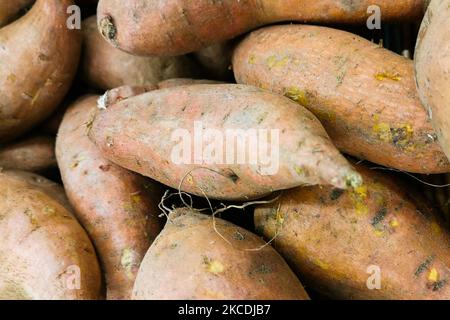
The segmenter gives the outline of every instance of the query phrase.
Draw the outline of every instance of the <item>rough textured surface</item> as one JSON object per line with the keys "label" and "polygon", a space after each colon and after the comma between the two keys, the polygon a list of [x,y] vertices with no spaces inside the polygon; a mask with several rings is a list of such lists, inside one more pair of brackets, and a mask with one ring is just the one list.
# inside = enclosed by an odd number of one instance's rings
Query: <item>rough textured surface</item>
{"label": "rough textured surface", "polygon": [[238,82],[263,88],[288,97],[307,108],[319,118],[336,146],[342,151],[362,159],[387,166],[411,172],[428,174],[450,172],[450,165],[442,149],[436,140],[435,132],[421,104],[415,84],[413,61],[395,54],[351,33],[325,27],[294,25],[263,28],[252,33],[239,45],[234,54],[233,61],[234,72]]}
{"label": "rough textured surface", "polygon": [[181,77],[193,77],[196,73],[196,66],[189,58],[184,56],[174,57],[139,57],[128,54],[115,48],[103,39],[97,28],[96,16],[92,16],[83,22],[83,46],[82,69],[85,81],[93,87],[106,90],[118,87],[124,85],[141,85],[156,84],[161,81],[167,79]]}
{"label": "rough textured surface", "polygon": [[158,207],[162,195],[159,185],[155,182],[117,166],[104,158],[87,136],[88,127],[97,111],[97,102],[98,96],[86,96],[75,102],[68,110],[65,115],[58,134],[57,143],[57,154],[58,162],[67,194],[75,210],[75,214],[87,231],[95,246],[105,274],[107,293],[107,299],[129,299],[137,272],[141,261],[151,243],[161,229]]}
{"label": "rough textured surface", "polygon": [[147,300],[163,299],[196,300],[200,299],[267,300],[307,300],[308,296],[300,283],[286,263],[273,248],[267,246],[260,250],[246,251],[262,247],[264,243],[259,237],[239,227],[220,219],[215,220],[217,229],[226,240],[220,237],[213,228],[212,216],[202,215],[186,208],[176,210],[169,215],[169,221],[147,253],[140,268],[133,292],[133,298]]}
{"label": "rough textured surface", "polygon": [[73,5],[73,0],[37,0],[32,9],[22,18],[0,30],[0,142],[13,139],[27,131],[36,124],[47,117],[60,103],[70,86],[77,69],[81,45],[80,31],[68,29],[66,23],[68,16],[66,12],[68,6]]}
{"label": "rough textured surface", "polygon": [[0,145],[0,167],[7,169],[15,169],[36,172],[40,172],[44,170],[56,167],[56,161],[54,149],[55,143],[54,138],[47,136],[33,136],[5,145]]}
{"label": "rough textured surface", "polygon": [[421,99],[428,112],[438,136],[438,138],[447,156],[450,157],[450,48],[450,0],[432,0],[421,26],[416,49],[415,60],[416,77]]}
{"label": "rough textured surface", "polygon": [[[242,200],[260,197],[273,191],[306,184],[330,184],[342,188],[361,183],[360,179],[345,159],[335,148],[318,120],[308,111],[286,98],[248,86],[225,84],[201,84],[156,90],[121,101],[98,113],[93,121],[89,135],[106,158],[123,167],[142,174],[175,188],[183,181],[182,190],[195,194],[219,199]],[[252,149],[239,150],[226,147],[228,141],[234,142],[227,137],[227,130],[245,131],[248,129],[265,130],[266,140],[260,135],[257,139],[258,143],[266,143],[272,164],[264,164],[260,157],[252,165],[250,156],[262,149],[254,145]],[[204,140],[195,135],[195,124],[217,130],[214,135],[215,144],[211,144],[211,137]],[[224,154],[205,151],[219,145],[223,143]],[[267,137],[270,133],[272,140],[279,136],[279,144],[275,139],[272,144]],[[238,155],[246,157],[239,160]]]}
{"label": "rough textured surface", "polygon": [[71,213],[67,210],[65,201],[61,197],[58,190],[45,179],[27,174],[16,174],[12,172],[0,172],[0,232],[2,239],[0,246],[0,299],[40,299],[44,300],[75,299],[97,299],[101,297],[100,287],[101,277],[95,251],[87,235]]}
{"label": "rough textured surface", "polygon": [[114,45],[125,51],[140,55],[178,55],[198,50],[214,43],[221,42],[261,26],[279,21],[293,21],[321,23],[365,23],[369,15],[366,11],[370,5],[378,5],[381,9],[382,17],[385,21],[392,20],[416,19],[421,16],[423,8],[423,0],[363,0],[359,1],[345,0],[285,0],[281,1],[265,0],[228,0],[222,1],[200,0],[194,1],[172,0],[159,1],[137,0],[100,0],[97,13],[99,27],[104,37]]}
{"label": "rough textured surface", "polygon": [[[327,187],[317,187],[299,188],[285,192],[279,200],[270,205],[261,206],[255,209],[255,225],[260,234],[270,239],[278,233],[274,246],[300,276],[304,283],[334,298],[347,299],[450,299],[449,267],[450,263],[450,238],[448,232],[433,216],[424,199],[410,190],[396,179],[382,173],[358,166],[358,170],[363,177],[365,184],[355,190],[343,191]],[[369,290],[367,284],[377,284],[371,276],[375,274],[373,266],[379,267],[381,288]]]}

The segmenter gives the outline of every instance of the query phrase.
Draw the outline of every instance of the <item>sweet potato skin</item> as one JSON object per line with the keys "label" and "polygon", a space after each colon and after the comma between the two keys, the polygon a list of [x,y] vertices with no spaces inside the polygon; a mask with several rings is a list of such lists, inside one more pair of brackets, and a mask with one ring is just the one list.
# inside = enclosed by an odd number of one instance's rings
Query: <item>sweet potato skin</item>
{"label": "sweet potato skin", "polygon": [[12,21],[19,13],[20,11],[30,5],[34,0],[0,0],[0,28],[6,25]]}
{"label": "sweet potato skin", "polygon": [[73,209],[68,200],[64,189],[61,185],[42,176],[38,174],[30,172],[19,170],[10,170],[6,169],[1,171],[11,177],[13,177],[26,183],[30,186],[34,188],[38,189],[53,199],[66,208],[69,213],[72,215]]}
{"label": "sweet potato skin", "polygon": [[192,1],[170,0],[163,1],[131,0],[127,1],[115,0],[100,0],[98,7],[98,20],[99,28],[106,39],[116,46],[125,51],[138,55],[178,55],[192,52],[218,42],[222,42],[260,26],[280,21],[295,21],[321,23],[365,23],[368,17],[367,8],[371,5],[378,5],[381,9],[382,17],[385,21],[390,20],[415,19],[422,14],[423,4],[422,0],[414,0],[394,1],[388,0],[364,1],[320,0],[316,1],[304,0],[290,0],[280,1],[266,0],[216,1],[202,0]]}
{"label": "sweet potato skin", "polygon": [[[398,180],[384,174],[361,166],[356,167],[363,177],[365,184],[356,190],[343,192],[332,188],[307,187],[294,189],[284,193],[278,201],[270,205],[260,206],[255,209],[255,224],[258,232],[270,239],[278,232],[274,245],[296,272],[301,275],[304,283],[334,298],[345,299],[450,299],[449,271],[450,259],[450,238],[448,233],[433,216],[430,209],[422,198],[409,191],[405,185],[399,184]],[[371,266],[378,266],[381,272],[381,290],[368,290],[367,282],[372,273],[366,270]]]}
{"label": "sweet potato skin", "polygon": [[0,167],[7,169],[14,169],[35,172],[40,172],[44,170],[56,167],[56,161],[54,149],[55,143],[54,138],[47,136],[32,136],[9,144],[0,146]]}
{"label": "sweet potato skin", "polygon": [[103,39],[97,28],[97,20],[95,16],[92,16],[83,21],[82,32],[83,30],[83,47],[82,68],[85,81],[91,86],[100,89],[107,90],[126,85],[141,85],[156,84],[161,81],[167,79],[181,77],[193,77],[196,73],[196,66],[187,56],[171,57],[139,57],[128,54],[115,48]]}
{"label": "sweet potato skin", "polygon": [[[305,184],[332,184],[342,188],[361,183],[360,178],[334,147],[320,124],[312,114],[286,98],[263,91],[254,87],[226,84],[203,84],[199,85],[183,86],[153,91],[121,101],[98,113],[91,126],[89,136],[107,159],[123,167],[150,177],[167,185],[177,189],[182,181],[181,189],[187,192],[203,196],[203,191],[209,197],[219,199],[242,200],[260,197],[273,191]],[[270,147],[275,158],[273,162],[277,166],[274,171],[263,175],[260,160],[253,166],[248,160],[243,163],[238,162],[235,154],[224,152],[224,160],[208,162],[206,157],[194,158],[195,151],[191,144],[191,150],[181,150],[189,157],[191,161],[179,161],[177,150],[184,146],[181,139],[186,137],[194,141],[195,123],[200,123],[208,128],[217,129],[224,138],[228,129],[263,129],[271,133],[273,129],[279,136],[279,146],[274,142]],[[181,138],[175,135],[179,130],[186,130]],[[211,142],[199,141],[205,149]],[[225,160],[232,156],[234,161]]]}
{"label": "sweet potato skin", "polygon": [[230,300],[275,300],[279,299],[290,300],[305,300],[309,299],[300,282],[285,262],[273,248],[267,246],[260,250],[252,251],[245,251],[261,247],[265,244],[260,238],[250,232],[221,219],[216,220],[217,229],[220,233],[229,243],[219,236],[214,229],[212,217],[195,212],[186,208],[174,210],[169,216],[170,220],[147,253],[141,265],[133,292],[133,299],[144,300],[158,300],[162,299],[173,300],[196,300],[200,299],[213,300],[219,299]]}
{"label": "sweet potato skin", "polygon": [[[0,232],[2,239],[0,246],[0,299],[37,299],[41,300],[92,299],[101,299],[101,276],[94,248],[85,232],[74,217],[56,197],[51,195],[52,188],[44,185],[35,185],[39,182],[29,183],[29,175],[16,175],[10,172],[0,172]],[[79,283],[75,277],[79,275]]]}
{"label": "sweet potato skin", "polygon": [[37,0],[35,4],[27,14],[15,22],[0,29],[0,42],[3,48],[0,52],[0,94],[2,98],[0,102],[0,143],[19,136],[44,119],[57,107],[70,87],[73,78],[76,72],[81,46],[81,39],[79,31],[68,29],[66,23],[68,16],[66,12],[68,6],[73,5],[73,0]]}
{"label": "sweet potato skin", "polygon": [[435,132],[422,106],[415,86],[412,61],[395,54],[351,33],[324,27],[295,25],[287,25],[264,28],[250,34],[236,49],[233,59],[234,72],[238,83],[253,85],[287,96],[307,108],[319,118],[336,146],[345,153],[383,165],[415,173],[441,173],[450,171],[450,165],[442,149],[436,140]]}
{"label": "sweet potato skin", "polygon": [[430,4],[427,12],[421,26],[416,47],[415,62],[416,78],[421,100],[423,104],[427,109],[436,132],[440,143],[448,157],[450,157],[450,119],[449,119],[450,105],[450,35],[448,31],[450,30],[450,1],[446,0],[433,0]]}
{"label": "sweet potato skin", "polygon": [[97,250],[106,279],[107,299],[111,300],[126,299],[130,298],[134,282],[140,263],[152,241],[160,231],[162,226],[158,217],[158,205],[162,195],[160,188],[155,182],[117,166],[104,158],[86,135],[89,124],[97,110],[97,102],[98,96],[85,96],[74,103],[68,110],[65,115],[58,134],[56,149],[59,167],[67,194],[75,210],[75,214],[87,231]]}

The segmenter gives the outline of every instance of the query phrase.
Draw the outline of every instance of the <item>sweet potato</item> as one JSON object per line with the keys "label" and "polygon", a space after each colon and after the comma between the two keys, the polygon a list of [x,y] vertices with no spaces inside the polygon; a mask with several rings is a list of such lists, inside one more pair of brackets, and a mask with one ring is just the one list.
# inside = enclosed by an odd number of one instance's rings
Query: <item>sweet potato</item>
{"label": "sweet potato", "polygon": [[379,5],[384,21],[395,21],[407,19],[416,19],[422,14],[423,6],[423,0],[405,0],[401,1],[379,0],[344,1],[340,0],[286,0],[282,1],[264,0],[255,1],[245,0],[236,1],[232,0],[221,1],[201,0],[194,1],[172,0],[160,1],[138,0],[100,0],[97,13],[99,28],[105,38],[115,46],[125,51],[138,55],[178,55],[195,51],[215,43],[224,41],[263,25],[270,24],[279,21],[293,21],[324,23],[365,23],[369,16],[367,12],[370,5]]}
{"label": "sweet potato", "polygon": [[188,208],[174,210],[169,216],[169,222],[147,252],[140,268],[133,291],[133,298],[141,300],[184,300],[213,299],[274,300],[278,299],[295,300],[307,300],[308,296],[299,281],[286,263],[272,247],[266,246],[258,250],[250,251],[264,246],[264,242],[258,237],[250,232],[221,219],[216,220],[217,233],[214,229],[212,217],[198,213]]}
{"label": "sweet potato", "polygon": [[40,172],[53,167],[56,167],[56,161],[54,149],[54,138],[47,136],[32,136],[6,145],[0,146],[0,167],[8,169],[15,169],[36,172]]}
{"label": "sweet potato", "polygon": [[76,215],[89,234],[97,250],[105,274],[108,299],[130,299],[133,285],[140,263],[151,243],[161,229],[157,206],[161,199],[162,194],[158,185],[154,182],[137,174],[128,171],[104,159],[93,143],[88,138],[86,134],[91,120],[97,110],[97,102],[98,96],[86,96],[75,102],[68,110],[65,115],[58,134],[56,149],[58,162],[66,192],[75,210]]}
{"label": "sweet potato", "polygon": [[0,27],[2,27],[6,25],[14,19],[18,15],[20,11],[30,5],[31,5],[34,0],[0,0]]}
{"label": "sweet potato", "polygon": [[[316,187],[298,188],[285,192],[278,201],[255,209],[255,224],[258,232],[266,237],[271,238],[278,234],[274,245],[296,272],[301,275],[304,283],[334,298],[347,299],[450,299],[450,284],[448,280],[450,276],[450,238],[448,233],[434,216],[423,198],[411,191],[396,178],[358,165],[357,169],[364,179],[364,185],[352,191],[343,191],[327,187]],[[376,276],[380,275],[381,287],[376,288]]]}
{"label": "sweet potato", "polygon": [[236,49],[233,59],[234,72],[238,83],[253,85],[287,96],[307,108],[319,118],[336,146],[345,153],[383,165],[415,173],[441,173],[450,171],[450,165],[438,142],[433,128],[421,103],[414,83],[413,64],[411,60],[395,54],[351,33],[319,26],[286,25],[264,28],[250,34]]}
{"label": "sweet potato", "polygon": [[222,82],[210,80],[183,78],[172,78],[174,79],[165,80],[155,85],[134,86],[126,85],[122,86],[106,91],[105,94],[100,97],[97,102],[97,107],[103,110],[114,104],[131,97],[146,93],[150,91],[165,88],[170,88],[183,85],[198,84],[218,84]]}
{"label": "sweet potato", "polygon": [[[89,135],[106,158],[123,167],[150,177],[167,185],[194,194],[218,199],[241,200],[260,197],[273,191],[305,184],[330,184],[341,188],[360,185],[360,177],[334,147],[320,124],[312,114],[288,99],[250,86],[226,84],[202,84],[200,85],[182,86],[152,91],[117,103],[98,113],[92,123]],[[239,146],[236,142],[236,136],[245,142]],[[261,156],[264,152],[270,155],[270,159]],[[204,132],[204,128],[214,132]]]}
{"label": "sweet potato", "polygon": [[[27,174],[21,176],[10,172],[0,172],[0,299],[97,299],[101,297],[101,276],[94,248],[84,230],[56,196],[51,194],[52,187],[46,187],[44,177],[31,183]],[[44,180],[44,184],[38,182]]]}
{"label": "sweet potato", "polygon": [[415,62],[416,78],[421,100],[428,111],[430,117],[437,134],[438,139],[446,154],[450,159],[450,120],[449,116],[450,108],[450,6],[450,0],[432,0],[421,26],[416,49]]}
{"label": "sweet potato", "polygon": [[67,7],[74,3],[70,0],[37,0],[35,4],[27,14],[15,22],[0,29],[0,83],[0,142],[12,139],[24,133],[40,121],[46,118],[59,104],[68,90],[76,71],[81,47],[81,38],[78,30],[70,30],[66,24],[68,18]]}
{"label": "sweet potato", "polygon": [[59,184],[37,174],[25,171],[17,170],[6,170],[2,169],[1,172],[8,175],[18,179],[26,183],[32,187],[40,190],[66,208],[69,213],[72,215],[73,209],[68,200],[63,187]]}
{"label": "sweet potato", "polygon": [[128,54],[115,48],[103,39],[97,28],[96,17],[93,16],[83,21],[83,49],[82,68],[85,81],[90,85],[96,88],[106,90],[125,85],[143,85],[154,84],[166,79],[180,77],[190,77],[196,74],[196,66],[189,58],[184,56],[176,57],[139,57]]}

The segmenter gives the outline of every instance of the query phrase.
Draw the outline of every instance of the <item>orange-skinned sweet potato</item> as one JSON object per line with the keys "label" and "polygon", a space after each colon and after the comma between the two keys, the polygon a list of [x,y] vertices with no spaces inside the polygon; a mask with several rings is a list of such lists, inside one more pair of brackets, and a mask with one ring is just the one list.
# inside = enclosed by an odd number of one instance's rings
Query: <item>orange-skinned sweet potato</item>
{"label": "orange-skinned sweet potato", "polygon": [[[274,246],[300,276],[305,284],[334,298],[347,299],[450,299],[450,250],[450,238],[448,232],[433,215],[425,200],[394,178],[381,172],[358,166],[357,168],[364,180],[364,185],[354,190],[343,191],[327,187],[315,187],[299,188],[287,191],[273,204],[261,206],[255,209],[255,224],[259,233],[270,239],[278,234]],[[380,285],[377,290],[376,276],[379,275]]]}
{"label": "orange-skinned sweet potato", "polygon": [[86,233],[71,213],[67,210],[66,205],[61,199],[58,190],[43,178],[36,179],[28,174],[18,174],[6,171],[0,173],[0,299],[37,299],[41,300],[56,299],[101,299],[101,277],[99,267],[94,249]]}
{"label": "orange-skinned sweet potato", "polygon": [[111,89],[125,85],[141,85],[156,84],[160,81],[171,78],[195,76],[196,70],[196,66],[187,56],[173,57],[139,57],[128,54],[115,48],[103,39],[97,28],[96,16],[92,16],[84,21],[82,26],[83,36],[83,45],[82,68],[85,81],[93,87],[105,90]]}
{"label": "orange-skinned sweet potato", "polygon": [[1,172],[9,175],[21,180],[34,188],[38,188],[43,192],[50,197],[54,199],[59,203],[66,208],[69,213],[72,215],[73,209],[68,200],[63,187],[59,184],[46,178],[41,176],[41,175],[30,172],[18,170],[2,170]]}
{"label": "orange-skinned sweet potato", "polygon": [[105,38],[118,48],[137,55],[178,55],[195,51],[215,43],[224,41],[263,25],[270,24],[279,21],[295,21],[321,23],[365,23],[369,16],[368,9],[369,5],[378,5],[381,10],[383,21],[395,21],[409,19],[416,19],[421,16],[424,5],[422,0],[405,0],[401,1],[383,0],[367,0],[353,1],[331,0],[285,0],[281,1],[267,0],[226,0],[222,1],[200,0],[194,1],[172,0],[159,1],[139,0],[100,0],[97,13],[99,28]]}
{"label": "orange-skinned sweet potato", "polygon": [[432,0],[421,26],[418,39],[415,56],[415,66],[417,83],[421,99],[428,112],[438,137],[438,139],[446,154],[450,158],[450,57],[450,0]]}
{"label": "orange-skinned sweet potato", "polygon": [[97,109],[98,96],[86,96],[75,102],[68,110],[65,115],[58,134],[56,149],[58,162],[67,195],[74,208],[75,214],[87,231],[95,246],[105,274],[107,293],[107,299],[113,300],[130,298],[134,282],[140,263],[151,243],[161,229],[161,224],[158,217],[158,206],[162,194],[159,187],[155,182],[117,166],[104,158],[87,136],[88,127]]}
{"label": "orange-skinned sweet potato", "polygon": [[0,145],[0,167],[7,169],[15,169],[36,172],[40,172],[44,170],[56,167],[56,161],[54,149],[55,144],[54,139],[48,136],[42,136],[33,136],[5,145]]}
{"label": "orange-skinned sweet potato", "polygon": [[309,299],[300,282],[286,263],[270,245],[255,251],[245,251],[263,247],[264,243],[260,238],[250,232],[221,219],[216,220],[217,230],[227,241],[214,231],[212,216],[203,215],[187,208],[174,210],[169,216],[169,220],[162,232],[151,246],[142,263],[137,277],[133,292],[133,299],[146,300],[174,299],[181,300],[185,299],[192,300],[204,299],[241,300],[305,300]]}
{"label": "orange-skinned sweet potato", "polygon": [[30,5],[34,0],[0,0],[0,27],[2,27],[6,25],[10,22],[18,15],[20,11]]}
{"label": "orange-skinned sweet potato", "polygon": [[238,83],[253,85],[287,96],[307,108],[319,118],[338,149],[353,156],[386,166],[415,173],[441,173],[450,171],[450,165],[442,149],[436,140],[435,132],[421,103],[415,86],[413,62],[351,33],[325,27],[296,25],[287,25],[264,28],[250,34],[236,49],[233,59],[234,72]]}
{"label": "orange-skinned sweet potato", "polygon": [[[178,188],[182,181],[181,189],[187,192],[218,199],[241,200],[256,198],[269,194],[273,191],[306,184],[329,184],[342,188],[359,185],[362,181],[345,159],[334,147],[320,124],[312,114],[288,99],[250,86],[226,84],[201,84],[156,90],[130,98],[109,106],[95,116],[88,135],[107,159],[125,168],[143,174],[174,188]],[[262,132],[253,144],[247,129]],[[235,136],[242,138],[246,144],[238,150]],[[271,159],[265,159],[260,155],[264,147]],[[202,128],[217,130],[210,134],[202,132]],[[205,139],[200,138],[197,134],[204,135]],[[212,152],[215,145],[218,149]]]}
{"label": "orange-skinned sweet potato", "polygon": [[0,29],[0,92],[0,143],[19,136],[44,119],[56,108],[63,98],[70,86],[77,69],[81,45],[81,38],[78,30],[70,30],[67,26],[67,20],[70,16],[66,13],[68,6],[73,5],[73,0],[37,0],[31,10],[20,19]]}

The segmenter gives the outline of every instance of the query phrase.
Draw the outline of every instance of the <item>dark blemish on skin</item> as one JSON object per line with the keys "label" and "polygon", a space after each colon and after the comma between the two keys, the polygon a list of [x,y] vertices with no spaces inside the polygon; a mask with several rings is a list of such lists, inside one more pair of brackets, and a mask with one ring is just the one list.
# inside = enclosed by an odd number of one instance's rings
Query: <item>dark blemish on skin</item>
{"label": "dark blemish on skin", "polygon": [[106,164],[108,165],[101,165],[100,164],[99,169],[105,172],[108,172],[110,170],[111,166],[112,165]]}
{"label": "dark blemish on skin", "polygon": [[238,230],[235,230],[234,234],[233,232],[233,239],[240,241],[241,241],[245,240],[245,236]]}
{"label": "dark blemish on skin", "polygon": [[100,31],[104,38],[114,45],[115,46],[117,46],[117,42],[116,40],[117,34],[117,30],[113,22],[113,20],[111,16],[106,16],[101,19],[99,23],[99,27]]}
{"label": "dark blemish on skin", "polygon": [[334,201],[340,198],[344,192],[344,190],[336,188],[334,189],[333,189],[330,195],[330,199]]}
{"label": "dark blemish on skin", "polygon": [[184,112],[187,108],[187,106],[185,106],[182,108],[182,112]]}
{"label": "dark blemish on skin", "polygon": [[390,128],[390,131],[392,136],[392,140],[393,144],[397,146],[398,145],[400,144],[400,146],[404,145],[407,140],[408,138],[409,140],[409,136],[406,128]]}
{"label": "dark blemish on skin", "polygon": [[230,116],[230,112],[229,112],[223,117],[223,121],[226,121]]}
{"label": "dark blemish on skin", "polygon": [[227,177],[235,183],[239,180],[239,177],[234,171],[230,170],[231,171],[227,173]]}
{"label": "dark blemish on skin", "polygon": [[267,266],[264,264],[261,265],[261,266],[256,269],[255,268],[255,273],[262,274],[268,274],[272,273],[272,269],[268,266]]}
{"label": "dark blemish on skin", "polygon": [[431,287],[432,291],[437,291],[441,289],[446,285],[447,281],[448,280],[441,280],[439,281],[438,281],[434,283],[433,283]]}
{"label": "dark blemish on skin", "polygon": [[419,276],[425,271],[429,268],[434,259],[434,256],[430,256],[423,262],[418,266],[414,274],[417,278]]}
{"label": "dark blemish on skin", "polygon": [[383,207],[383,208],[379,210],[375,216],[374,216],[372,220],[371,225],[375,227],[376,226],[382,221],[383,221],[386,216],[387,212],[387,208]]}
{"label": "dark blemish on skin", "polygon": [[49,61],[50,59],[48,56],[42,53],[40,53],[38,57],[40,59],[38,60],[45,61]]}

